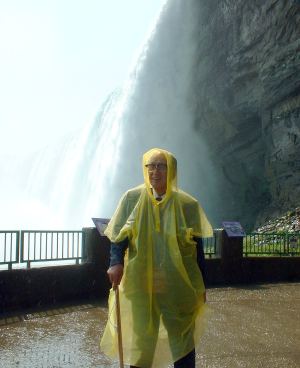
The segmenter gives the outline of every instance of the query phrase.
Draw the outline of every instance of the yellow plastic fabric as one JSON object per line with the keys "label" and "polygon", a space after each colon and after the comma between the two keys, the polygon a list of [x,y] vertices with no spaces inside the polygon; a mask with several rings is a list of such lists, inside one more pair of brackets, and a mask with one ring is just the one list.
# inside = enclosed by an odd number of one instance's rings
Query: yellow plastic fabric
{"label": "yellow plastic fabric", "polygon": [[[171,153],[160,149],[152,149],[143,156],[144,184],[128,191],[121,199],[117,209],[108,226],[105,233],[113,243],[129,238],[129,246],[125,260],[123,279],[119,287],[122,325],[124,363],[146,368],[152,367],[165,367],[189,353],[198,344],[203,328],[205,306],[203,296],[205,289],[201,273],[196,262],[196,249],[193,237],[212,237],[212,229],[203,210],[195,199],[177,188],[177,175],[176,160]],[[145,164],[155,152],[162,152],[166,157],[168,168],[167,191],[162,201],[157,202],[152,193]],[[118,350],[114,307],[115,302],[112,290],[109,299],[109,319],[100,344],[103,352],[113,358],[118,359]]]}

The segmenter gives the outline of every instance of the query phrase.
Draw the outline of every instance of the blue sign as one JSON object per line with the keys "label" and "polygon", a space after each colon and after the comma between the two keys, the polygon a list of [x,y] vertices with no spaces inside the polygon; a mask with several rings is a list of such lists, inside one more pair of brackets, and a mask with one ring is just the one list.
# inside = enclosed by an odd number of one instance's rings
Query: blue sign
{"label": "blue sign", "polygon": [[232,222],[224,221],[226,222],[222,222],[223,227],[225,230],[229,238],[230,237],[241,237],[246,236],[246,235],[240,223],[238,222]]}
{"label": "blue sign", "polygon": [[110,219],[104,218],[92,218],[93,221],[95,225],[101,236],[103,236],[105,235],[104,232],[107,226]]}

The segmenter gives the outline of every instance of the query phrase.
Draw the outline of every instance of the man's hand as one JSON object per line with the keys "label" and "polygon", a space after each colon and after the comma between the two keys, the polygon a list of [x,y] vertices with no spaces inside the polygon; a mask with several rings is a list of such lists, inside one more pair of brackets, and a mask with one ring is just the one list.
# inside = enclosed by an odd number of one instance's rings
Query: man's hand
{"label": "man's hand", "polygon": [[113,286],[113,288],[115,288],[120,284],[123,274],[123,270],[124,268],[122,264],[118,264],[111,266],[107,271],[107,272],[109,279]]}

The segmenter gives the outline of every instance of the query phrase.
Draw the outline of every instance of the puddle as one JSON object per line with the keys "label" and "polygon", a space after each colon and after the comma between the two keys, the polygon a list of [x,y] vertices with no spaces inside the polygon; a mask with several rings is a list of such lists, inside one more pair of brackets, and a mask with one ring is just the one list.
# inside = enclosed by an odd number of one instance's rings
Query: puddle
{"label": "puddle", "polygon": [[[291,284],[274,284],[240,288],[229,287],[209,289],[207,293],[208,301],[212,311],[207,330],[203,338],[202,351],[197,356],[197,368],[254,368],[258,367],[269,368],[300,368],[300,324],[299,320],[300,302],[300,282]],[[0,368],[49,368],[72,367],[90,368],[101,367],[118,367],[117,362],[113,362],[100,353],[99,346],[99,338],[103,331],[107,316],[107,310],[104,306],[87,305],[52,310],[15,317],[8,323],[0,323]]]}

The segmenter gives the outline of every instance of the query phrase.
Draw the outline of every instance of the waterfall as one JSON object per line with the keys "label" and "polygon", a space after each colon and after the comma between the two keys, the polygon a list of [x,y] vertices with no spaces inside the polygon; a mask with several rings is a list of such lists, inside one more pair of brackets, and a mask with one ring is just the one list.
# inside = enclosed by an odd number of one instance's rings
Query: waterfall
{"label": "waterfall", "polygon": [[[143,182],[141,163],[142,154],[150,148],[159,147],[169,150],[177,157],[179,169],[179,186],[199,199],[212,218],[217,196],[215,190],[215,175],[205,143],[194,127],[196,98],[193,90],[197,58],[202,56],[197,54],[197,39],[199,35],[198,13],[200,8],[197,0],[169,0],[164,5],[152,31],[147,39],[127,80],[122,88],[111,93],[103,103],[94,121],[76,136],[67,138],[64,142],[46,149],[28,160],[19,174],[23,183],[21,194],[26,200],[17,197],[10,211],[15,220],[15,228],[56,228],[75,229],[92,225],[91,217],[110,217],[114,210],[122,193],[128,189]],[[7,222],[8,228],[13,227]]]}

